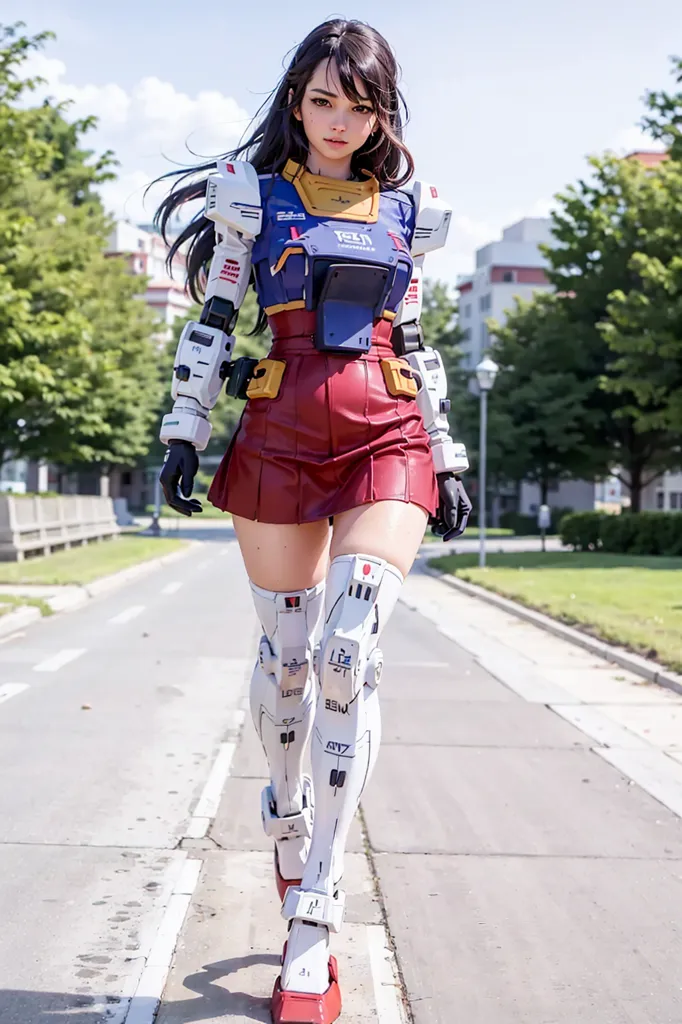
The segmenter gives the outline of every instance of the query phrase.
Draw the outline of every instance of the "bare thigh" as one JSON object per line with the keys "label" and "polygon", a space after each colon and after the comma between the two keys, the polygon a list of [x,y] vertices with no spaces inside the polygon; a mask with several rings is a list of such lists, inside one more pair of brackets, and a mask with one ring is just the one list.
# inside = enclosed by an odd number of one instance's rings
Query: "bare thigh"
{"label": "bare thigh", "polygon": [[345,554],[366,554],[381,558],[395,566],[406,576],[412,565],[423,538],[428,519],[426,511],[417,505],[399,501],[384,500],[367,504],[335,516],[330,556],[332,558]]}
{"label": "bare thigh", "polygon": [[233,515],[233,523],[248,575],[252,582],[265,589],[277,592],[301,590],[317,585],[325,578],[327,572],[331,531],[327,520],[306,524],[266,524]]}

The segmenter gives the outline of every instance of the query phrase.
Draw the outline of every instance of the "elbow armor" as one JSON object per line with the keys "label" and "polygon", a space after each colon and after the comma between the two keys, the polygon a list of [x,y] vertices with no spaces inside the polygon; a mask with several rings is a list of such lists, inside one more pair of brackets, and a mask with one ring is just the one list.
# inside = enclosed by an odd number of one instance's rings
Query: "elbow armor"
{"label": "elbow armor", "polygon": [[450,402],[447,398],[447,377],[440,353],[435,349],[427,347],[419,351],[408,353],[405,358],[419,378],[420,385],[416,400],[424,421],[424,425],[428,434],[436,474],[451,472],[457,474],[466,471],[469,467],[466,449],[463,443],[453,441],[450,436],[447,415],[450,410]]}
{"label": "elbow armor", "polygon": [[185,325],[177,347],[171,391],[174,402],[173,411],[163,418],[160,434],[162,443],[175,439],[190,441],[197,450],[204,450],[212,434],[209,413],[217,401],[224,381],[230,376],[235,340],[232,334],[250,279],[252,246],[261,227],[262,215],[259,182],[255,169],[249,163],[218,161],[216,171],[208,176],[204,216],[214,222],[216,241],[206,284],[206,299],[199,322],[191,321]]}
{"label": "elbow armor", "polygon": [[415,210],[415,226],[411,250],[414,260],[414,269],[411,281],[397,314],[392,337],[397,354],[403,356],[415,372],[419,385],[416,401],[428,433],[436,474],[452,472],[456,474],[466,471],[469,467],[465,445],[450,438],[447,414],[450,410],[450,403],[447,397],[447,378],[442,359],[438,351],[425,345],[420,320],[422,305],[423,264],[425,254],[443,246],[446,241],[451,218],[451,209],[439,196],[436,188],[418,180],[413,187],[413,198]]}

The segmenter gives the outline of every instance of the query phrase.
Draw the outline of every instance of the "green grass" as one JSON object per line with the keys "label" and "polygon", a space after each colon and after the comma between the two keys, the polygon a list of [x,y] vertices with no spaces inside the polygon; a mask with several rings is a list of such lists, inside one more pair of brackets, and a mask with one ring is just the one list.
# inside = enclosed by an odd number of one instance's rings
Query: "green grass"
{"label": "green grass", "polygon": [[[197,520],[206,519],[225,519],[226,522],[231,520],[231,515],[215,507],[207,501],[205,495],[195,495],[201,503],[203,507],[203,511],[196,514]],[[161,505],[160,512],[162,518],[175,518],[189,521],[188,517],[183,515],[164,503]],[[146,506],[146,511],[141,515],[148,516],[152,516],[155,510],[155,505],[151,504]]]}
{"label": "green grass", "polygon": [[154,538],[129,535],[58,552],[48,556],[26,559],[22,562],[0,562],[0,584],[38,584],[51,585],[84,584],[147,560],[169,553],[185,546],[187,542],[179,539],[165,538]]}
{"label": "green grass", "polygon": [[678,672],[682,671],[682,558],[671,558],[564,552],[551,553],[529,552],[489,555],[486,569],[477,568],[477,554],[465,554],[430,560],[430,565],[544,612],[566,623],[577,626],[605,641],[615,643],[662,662]]}
{"label": "green grass", "polygon": [[[511,537],[515,535],[513,529],[499,528],[486,528],[486,537]],[[478,539],[480,532],[478,527],[467,527],[463,537],[456,539]],[[424,536],[424,542],[429,542],[442,543],[442,538],[434,535],[428,528]]]}
{"label": "green grass", "polygon": [[13,611],[22,606],[31,605],[39,608],[43,616],[54,614],[48,604],[44,600],[37,598],[32,598],[16,595],[2,594],[0,597],[0,617]]}

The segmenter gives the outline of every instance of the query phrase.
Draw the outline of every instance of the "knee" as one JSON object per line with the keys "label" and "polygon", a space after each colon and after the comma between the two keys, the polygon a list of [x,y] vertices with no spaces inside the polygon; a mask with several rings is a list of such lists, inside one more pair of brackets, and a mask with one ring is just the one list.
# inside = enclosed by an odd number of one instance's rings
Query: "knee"
{"label": "knee", "polygon": [[319,653],[319,670],[320,694],[326,708],[341,713],[346,713],[349,705],[353,701],[362,685],[357,683],[361,658],[360,646],[357,640],[349,636],[342,631],[338,630],[323,638]]}

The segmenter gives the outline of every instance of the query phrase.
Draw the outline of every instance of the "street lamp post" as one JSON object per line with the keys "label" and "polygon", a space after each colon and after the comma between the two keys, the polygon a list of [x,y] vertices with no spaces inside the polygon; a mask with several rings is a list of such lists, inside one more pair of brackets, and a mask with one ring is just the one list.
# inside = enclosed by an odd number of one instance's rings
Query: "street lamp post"
{"label": "street lamp post", "polygon": [[486,467],[487,445],[487,401],[488,393],[493,387],[499,367],[491,358],[486,355],[476,368],[476,374],[479,386],[480,400],[480,432],[479,457],[479,567],[485,567],[486,561],[485,543],[486,537]]}

